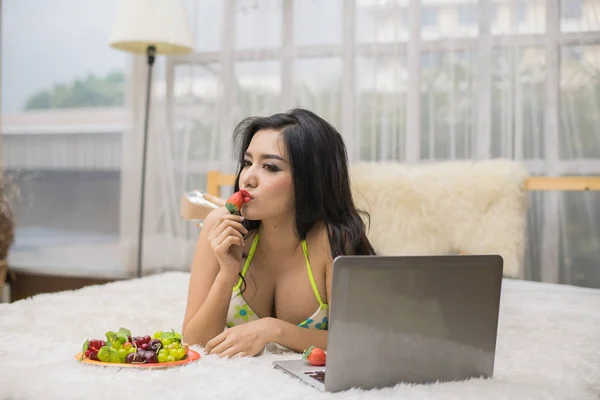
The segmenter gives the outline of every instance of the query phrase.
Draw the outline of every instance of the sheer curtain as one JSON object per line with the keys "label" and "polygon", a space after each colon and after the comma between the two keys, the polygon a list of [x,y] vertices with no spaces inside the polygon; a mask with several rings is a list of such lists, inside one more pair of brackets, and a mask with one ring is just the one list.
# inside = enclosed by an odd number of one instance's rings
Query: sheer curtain
{"label": "sheer curtain", "polygon": [[[150,218],[173,221],[157,229],[157,234],[183,245],[169,250],[183,253],[155,259],[161,269],[189,269],[198,229],[178,218],[179,196],[189,189],[205,187],[206,172],[212,168],[232,173],[235,163],[231,146],[231,130],[241,118],[252,115],[267,115],[297,106],[312,109],[334,124],[345,137],[352,162],[390,160],[406,163],[420,163],[464,159],[509,158],[524,161],[533,175],[600,175],[600,57],[600,0],[468,0],[223,0],[187,0],[187,5],[196,36],[196,54],[167,60],[164,101],[165,129],[159,136],[161,183],[154,188],[160,211]],[[600,194],[592,192],[545,192],[530,194],[527,251],[525,265],[527,279],[600,287]]]}

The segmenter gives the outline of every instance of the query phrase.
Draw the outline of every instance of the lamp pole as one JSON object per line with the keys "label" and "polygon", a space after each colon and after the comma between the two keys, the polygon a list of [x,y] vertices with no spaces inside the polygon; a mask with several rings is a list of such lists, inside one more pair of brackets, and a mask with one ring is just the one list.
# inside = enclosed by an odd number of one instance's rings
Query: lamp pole
{"label": "lamp pole", "polygon": [[140,207],[138,234],[137,278],[142,277],[143,241],[144,213],[145,207],[145,185],[146,175],[147,151],[149,116],[151,93],[152,71],[155,59],[156,51],[155,45],[148,46],[146,51],[148,70],[146,91],[145,112],[142,157],[141,180]]}
{"label": "lamp pole", "polygon": [[192,52],[194,48],[192,35],[187,22],[187,18],[184,5],[182,0],[162,0],[158,1],[138,0],[120,0],[120,6],[116,15],[109,39],[110,46],[117,49],[131,53],[146,55],[148,70],[146,91],[141,172],[139,207],[139,217],[137,241],[137,277],[142,277],[144,224],[145,216],[145,195],[148,137],[148,128],[149,124],[153,65],[157,55],[180,55]]}

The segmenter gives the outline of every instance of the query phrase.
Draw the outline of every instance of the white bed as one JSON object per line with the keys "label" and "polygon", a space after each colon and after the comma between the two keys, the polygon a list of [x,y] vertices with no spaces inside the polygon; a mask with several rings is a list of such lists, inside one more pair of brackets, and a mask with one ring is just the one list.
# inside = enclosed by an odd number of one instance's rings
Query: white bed
{"label": "white bed", "polygon": [[85,288],[80,290],[41,295],[11,304],[0,304],[0,398],[25,399],[110,399],[114,398],[143,399],[161,398],[178,399],[230,398],[239,400],[254,399],[320,398],[483,399],[600,399],[600,290],[513,280],[504,280],[503,286],[495,371],[493,379],[425,385],[398,385],[392,388],[367,391],[353,390],[336,394],[322,393],[272,368],[273,359],[300,358],[297,354],[277,354],[269,352],[259,357],[248,359],[225,360],[212,356],[204,356],[192,365],[162,370],[134,370],[82,365],[73,358],[87,338],[102,338],[106,331],[126,327],[135,335],[150,334],[157,330],[180,329],[187,293],[188,273],[165,273],[144,278]]}

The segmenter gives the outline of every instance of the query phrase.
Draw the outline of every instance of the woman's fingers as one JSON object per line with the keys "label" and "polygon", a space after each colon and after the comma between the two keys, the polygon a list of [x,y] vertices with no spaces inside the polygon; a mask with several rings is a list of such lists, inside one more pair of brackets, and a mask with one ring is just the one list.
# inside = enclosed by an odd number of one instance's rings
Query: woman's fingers
{"label": "woman's fingers", "polygon": [[226,253],[228,252],[230,247],[233,245],[237,245],[241,247],[245,246],[244,245],[242,239],[239,238],[234,236],[230,236],[225,239],[220,244],[216,245],[215,250],[219,252]]}
{"label": "woman's fingers", "polygon": [[224,351],[220,353],[220,357],[225,358],[238,357],[242,357],[245,352],[241,351],[240,350],[239,346],[236,346],[232,345],[232,346],[228,348]]}
{"label": "woman's fingers", "polygon": [[224,242],[228,237],[236,237],[240,239],[241,243],[244,243],[244,238],[242,234],[234,228],[230,226],[225,229],[216,239],[216,243],[220,244]]}
{"label": "woman's fingers", "polygon": [[224,332],[220,334],[209,340],[204,348],[204,349],[206,353],[210,353],[212,349],[213,349],[218,345],[222,343],[227,337],[226,332]]}
{"label": "woman's fingers", "polygon": [[234,218],[238,216],[231,215],[227,215],[222,217],[222,221],[214,226],[212,230],[209,235],[209,240],[219,236],[223,231],[230,227],[232,227],[243,235],[248,233],[247,229],[241,224],[240,220]]}
{"label": "woman's fingers", "polygon": [[[231,341],[225,340],[224,341],[217,345],[216,347],[212,348],[209,354],[218,354],[222,356],[223,356],[223,353],[227,351],[233,347],[233,343]],[[232,352],[231,350],[230,353]]]}

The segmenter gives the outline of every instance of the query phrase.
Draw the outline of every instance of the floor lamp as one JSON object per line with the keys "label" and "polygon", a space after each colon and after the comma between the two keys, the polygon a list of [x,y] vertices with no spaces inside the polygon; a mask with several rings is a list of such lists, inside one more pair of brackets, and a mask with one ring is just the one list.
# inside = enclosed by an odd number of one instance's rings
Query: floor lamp
{"label": "floor lamp", "polygon": [[152,76],[152,69],[156,54],[173,55],[185,54],[193,51],[193,42],[184,7],[180,0],[122,0],[108,41],[111,47],[128,52],[146,55],[148,70],[146,90],[144,130],[143,135],[141,175],[140,209],[138,231],[137,277],[142,277],[142,267],[145,189],[148,131]]}

